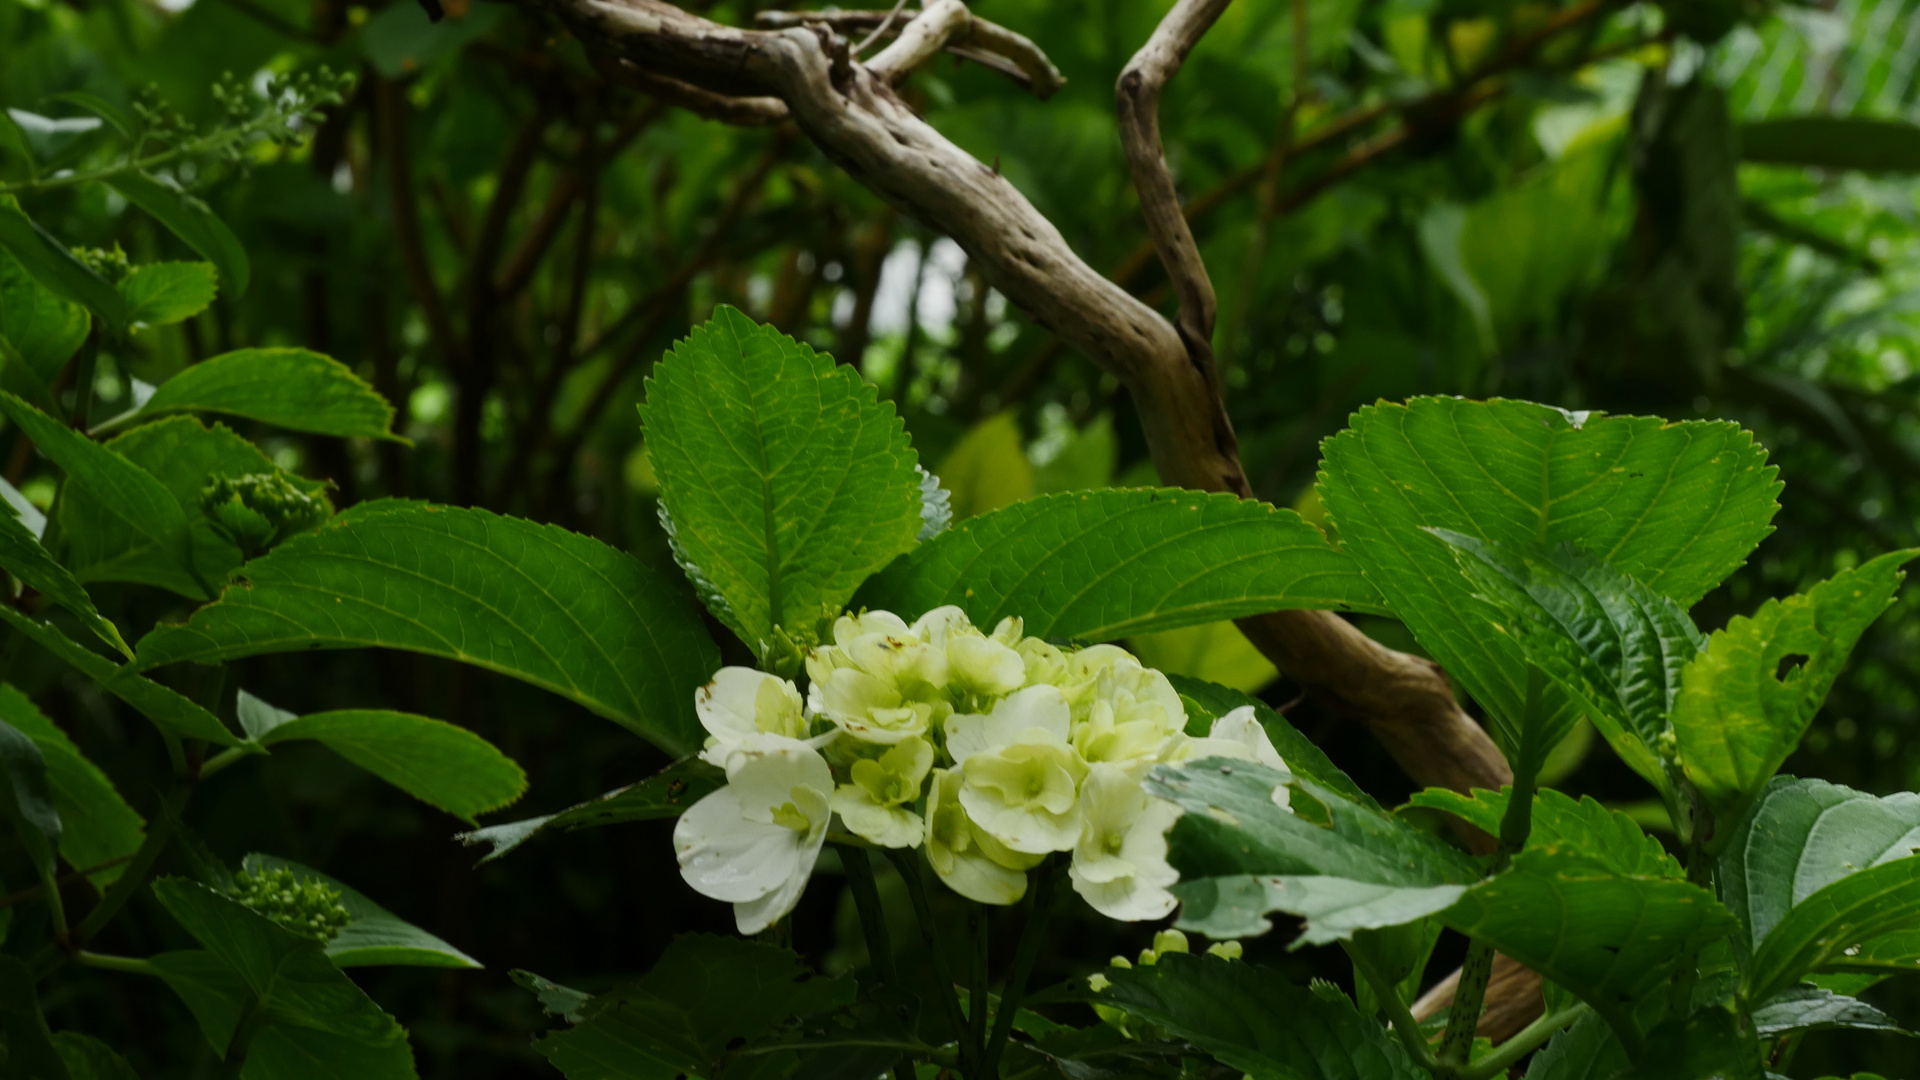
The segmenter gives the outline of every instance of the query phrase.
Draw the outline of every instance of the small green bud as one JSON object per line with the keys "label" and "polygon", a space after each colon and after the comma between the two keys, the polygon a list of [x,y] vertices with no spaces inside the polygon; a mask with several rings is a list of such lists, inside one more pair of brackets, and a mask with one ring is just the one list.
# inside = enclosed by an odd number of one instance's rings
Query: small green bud
{"label": "small green bud", "polygon": [[128,258],[117,242],[112,249],[86,248],[74,249],[74,255],[95,274],[110,283],[117,285],[131,273],[133,268]]}
{"label": "small green bud", "polygon": [[351,915],[340,902],[341,895],[338,890],[312,879],[300,880],[290,869],[280,868],[254,875],[243,871],[235,877],[234,898],[244,906],[292,932],[324,944],[334,938],[351,919]]}
{"label": "small green bud", "polygon": [[1227,960],[1240,960],[1245,952],[1242,943],[1236,939],[1231,941],[1217,942],[1209,946],[1206,951],[1210,955]]}
{"label": "small green bud", "polygon": [[255,474],[236,477],[217,476],[210,479],[201,492],[201,506],[215,530],[239,547],[246,559],[257,557],[291,536],[311,528],[325,520],[330,511],[324,499],[305,493],[280,474]]}

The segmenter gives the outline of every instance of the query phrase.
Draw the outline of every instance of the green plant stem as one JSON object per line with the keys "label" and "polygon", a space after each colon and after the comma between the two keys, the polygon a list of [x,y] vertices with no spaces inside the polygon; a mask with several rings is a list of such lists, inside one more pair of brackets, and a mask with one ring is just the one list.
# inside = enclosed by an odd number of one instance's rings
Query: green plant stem
{"label": "green plant stem", "polygon": [[203,781],[245,758],[264,755],[257,744],[249,743],[241,746],[231,747],[221,751],[205,761],[200,767],[197,779]]}
{"label": "green plant stem", "polygon": [[[1716,859],[1709,851],[1714,829],[1714,822],[1710,811],[1706,809],[1696,790],[1682,778],[1682,783],[1678,785],[1684,799],[1689,820],[1689,838],[1685,846],[1685,864],[1689,883],[1708,891],[1713,891]],[[1692,1014],[1694,994],[1698,983],[1700,950],[1696,949],[1683,956],[1670,984],[1669,1015],[1682,1020]]]}
{"label": "green plant stem", "polygon": [[59,887],[59,883],[51,864],[36,868],[40,879],[42,892],[46,902],[55,940],[63,942],[68,939],[69,927],[63,899]]}
{"label": "green plant stem", "polygon": [[146,959],[140,958],[109,955],[79,950],[74,955],[75,962],[87,967],[127,973],[159,977],[159,970]]}
{"label": "green plant stem", "polygon": [[1469,1060],[1490,977],[1495,950],[1491,944],[1478,940],[1470,942],[1468,952],[1462,965],[1438,1058],[1444,1064],[1457,1072]]}
{"label": "green plant stem", "polygon": [[191,794],[191,787],[182,785],[166,796],[161,811],[150,820],[146,837],[122,874],[69,937],[66,947],[49,943],[29,960],[29,967],[36,979],[43,978],[57,967],[67,955],[66,948],[78,949],[98,934],[137,892],[143,890],[155,864],[171,838],[173,826]]}
{"label": "green plant stem", "polygon": [[976,1069],[968,1074],[980,1080],[991,1080],[985,1065],[985,1049],[988,1030],[986,1020],[989,1007],[989,962],[991,942],[991,928],[987,910],[982,906],[975,905],[970,912],[973,934],[970,969],[968,1011],[969,1038]]}
{"label": "green plant stem", "polygon": [[[856,845],[846,845],[839,850],[846,871],[874,971],[883,985],[893,987],[899,984],[890,937],[867,849]],[[913,1075],[912,1060],[904,1055],[894,1067],[894,1080],[909,1080]]]}
{"label": "green plant stem", "polygon": [[89,329],[77,356],[74,378],[74,399],[69,421],[70,426],[83,433],[87,430],[92,408],[101,334],[100,323],[97,318],[89,317]]}
{"label": "green plant stem", "polygon": [[143,158],[127,158],[115,164],[84,172],[0,186],[0,195],[31,194],[110,179],[131,173],[142,172],[171,163],[182,158],[217,151],[226,143],[244,139],[267,126],[271,113],[236,127],[217,130],[201,138]]}
{"label": "green plant stem", "polygon": [[955,989],[955,981],[946,955],[933,930],[933,919],[926,892],[920,859],[915,851],[910,849],[887,849],[888,858],[894,863],[906,886],[925,945],[929,952],[935,971],[936,991],[960,1048],[962,1071],[972,1075],[968,1070],[970,1052],[966,1039],[967,1026]]}
{"label": "green plant stem", "polygon": [[1412,1014],[1408,1005],[1402,998],[1396,985],[1381,973],[1356,949],[1344,946],[1356,970],[1372,987],[1376,996],[1382,1001],[1388,1013],[1396,1035],[1416,1062],[1431,1071],[1439,1068],[1439,1063],[1430,1044],[1422,1035],[1420,1023]]}
{"label": "green plant stem", "polygon": [[1579,1003],[1553,1014],[1542,1016],[1481,1058],[1455,1073],[1458,1080],[1489,1080],[1502,1074],[1527,1054],[1538,1048],[1556,1033],[1576,1021],[1591,1009],[1584,1003]]}
{"label": "green plant stem", "polygon": [[997,1075],[1000,1058],[1010,1037],[1021,1001],[1054,904],[1054,891],[1059,869],[1051,862],[1041,867],[1027,897],[1024,928],[1016,950],[1013,967],[1002,993],[991,1034],[986,1044],[981,1067],[982,1075],[990,1080]]}

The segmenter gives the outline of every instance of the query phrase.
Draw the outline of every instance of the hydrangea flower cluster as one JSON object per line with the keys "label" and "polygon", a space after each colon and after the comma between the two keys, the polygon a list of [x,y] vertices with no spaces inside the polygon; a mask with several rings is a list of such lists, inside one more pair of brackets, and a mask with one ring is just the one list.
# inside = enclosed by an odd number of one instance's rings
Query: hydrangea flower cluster
{"label": "hydrangea flower cluster", "polygon": [[[1167,834],[1182,810],[1145,792],[1140,781],[1155,763],[1222,757],[1257,761],[1284,773],[1287,768],[1249,707],[1218,717],[1206,737],[1189,737],[1184,704],[1167,678],[1114,645],[1062,649],[1024,634],[1021,619],[1005,618],[989,634],[973,626],[959,607],[941,607],[912,623],[880,610],[838,618],[829,643],[807,655],[808,695],[787,680],[749,668],[725,667],[696,694],[696,710],[709,735],[702,757],[725,771],[728,783],[682,814],[673,837],[683,877],[703,895],[733,903],[740,932],[756,934],[794,909],[830,832],[886,849],[921,847],[940,880],[965,897],[985,904],[1012,905],[1027,891],[1027,873],[1055,852],[1071,852],[1069,879],[1091,906],[1115,920],[1151,920],[1171,913],[1178,874],[1167,862]],[[1273,799],[1286,807],[1288,789],[1282,784]]]}

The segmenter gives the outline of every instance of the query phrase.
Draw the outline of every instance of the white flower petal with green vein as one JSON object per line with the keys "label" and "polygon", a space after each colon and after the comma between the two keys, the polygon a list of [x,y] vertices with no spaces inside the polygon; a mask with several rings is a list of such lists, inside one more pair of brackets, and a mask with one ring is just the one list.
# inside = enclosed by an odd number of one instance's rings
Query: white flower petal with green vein
{"label": "white flower petal with green vein", "polygon": [[1069,875],[1075,889],[1092,907],[1111,918],[1130,921],[1159,919],[1172,911],[1176,902],[1169,888],[1180,876],[1167,862],[1167,833],[1183,811],[1175,804],[1148,796],[1130,772],[1110,764],[1096,764],[1091,767],[1080,793],[1084,830],[1076,845]]}

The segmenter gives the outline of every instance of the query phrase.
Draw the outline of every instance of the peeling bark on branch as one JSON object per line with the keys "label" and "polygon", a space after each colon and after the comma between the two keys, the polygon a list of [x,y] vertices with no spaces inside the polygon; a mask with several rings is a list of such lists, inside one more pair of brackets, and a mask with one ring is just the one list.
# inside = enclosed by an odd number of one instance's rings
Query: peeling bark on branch
{"label": "peeling bark on branch", "polygon": [[[541,0],[593,48],[694,87],[724,96],[780,99],[799,128],[831,159],[899,210],[956,241],[990,285],[1064,341],[1122,381],[1136,404],[1156,468],[1164,483],[1250,495],[1214,378],[1211,359],[1212,295],[1160,155],[1155,107],[1158,90],[1226,0],[1184,0],[1134,63],[1119,90],[1131,161],[1150,161],[1141,201],[1157,208],[1155,239],[1193,295],[1183,289],[1181,329],[1079,259],[1056,228],[1004,178],[945,139],[895,96],[887,78],[909,60],[931,55],[928,42],[951,40],[956,23],[971,17],[959,0],[931,4],[901,31],[902,48],[876,72],[868,65],[850,62],[836,81],[828,27],[801,25],[758,31],[722,27],[656,0]],[[1365,724],[1416,781],[1459,789],[1502,786],[1511,776],[1485,732],[1457,707],[1444,677],[1431,663],[1386,649],[1331,612],[1286,612],[1242,621],[1242,629],[1286,672]]]}

